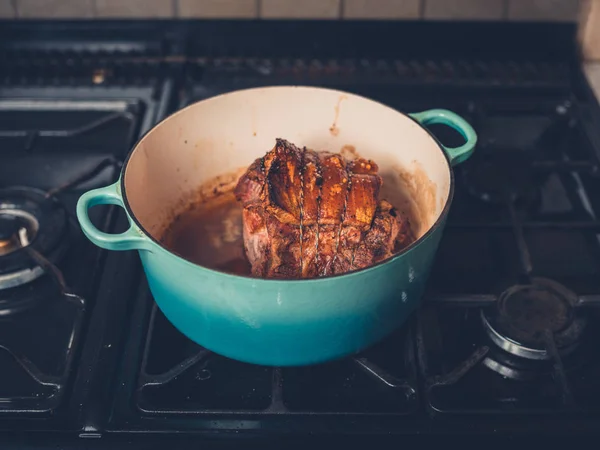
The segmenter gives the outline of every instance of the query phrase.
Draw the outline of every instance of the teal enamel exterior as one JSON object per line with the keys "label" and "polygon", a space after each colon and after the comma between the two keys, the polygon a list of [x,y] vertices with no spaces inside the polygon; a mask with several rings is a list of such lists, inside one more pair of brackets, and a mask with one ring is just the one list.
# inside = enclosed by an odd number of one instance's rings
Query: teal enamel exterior
{"label": "teal enamel exterior", "polygon": [[402,257],[376,267],[339,277],[312,280],[267,282],[261,280],[217,274],[174,258],[166,251],[141,251],[140,254],[152,294],[163,313],[180,331],[192,340],[215,352],[234,359],[257,364],[282,366],[311,364],[338,358],[359,351],[384,337],[406,321],[419,302],[443,228],[442,226]]}
{"label": "teal enamel exterior", "polygon": [[472,155],[477,140],[477,136],[473,128],[461,117],[452,111],[441,109],[433,109],[417,113],[413,113],[408,115],[424,126],[436,124],[441,124],[449,126],[459,132],[466,141],[462,146],[454,148],[447,147],[440,144],[448,156],[452,166],[456,165],[465,161]]}
{"label": "teal enamel exterior", "polygon": [[[386,261],[366,269],[336,276],[304,280],[270,280],[231,275],[198,266],[171,253],[147,236],[135,223],[120,191],[122,185],[120,181],[112,185],[87,192],[80,199],[77,206],[77,215],[84,234],[98,246],[113,250],[138,250],[152,294],[158,306],[173,325],[194,342],[221,355],[249,363],[273,366],[293,366],[320,363],[353,354],[377,342],[405,323],[420,302],[443,231],[453,191],[452,186],[447,204],[440,218],[430,231],[401,253]],[[462,162],[471,155],[476,142],[475,131],[461,118],[446,110],[434,110],[410,115],[419,123],[444,123],[457,129],[466,139],[467,143],[458,149],[447,149],[440,145],[440,151],[446,151],[448,164]],[[100,232],[90,222],[87,213],[88,207],[104,203],[122,205],[129,216],[131,227],[125,233],[113,235]]]}

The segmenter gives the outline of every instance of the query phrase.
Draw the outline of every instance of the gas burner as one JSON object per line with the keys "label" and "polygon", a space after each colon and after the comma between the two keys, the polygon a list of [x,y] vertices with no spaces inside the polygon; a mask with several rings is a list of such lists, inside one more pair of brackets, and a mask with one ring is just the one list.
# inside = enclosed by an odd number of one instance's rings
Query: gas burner
{"label": "gas burner", "polygon": [[530,381],[545,375],[551,372],[552,366],[551,362],[547,360],[537,360],[521,358],[505,352],[499,349],[491,349],[487,356],[483,359],[482,364],[493,371],[509,379],[521,381]]}
{"label": "gas burner", "polygon": [[[33,259],[28,249],[35,251],[38,255],[43,255],[50,263],[54,264],[63,256],[68,240],[68,216],[64,207],[55,197],[49,196],[44,192],[36,189],[23,187],[0,188],[0,294],[3,298],[6,290],[15,288],[35,280],[43,274],[44,270]],[[0,310],[3,303],[0,299]]]}
{"label": "gas burner", "polygon": [[523,201],[529,204],[534,202],[539,196],[539,181],[532,169],[532,160],[526,153],[519,151],[496,149],[492,152],[482,152],[465,165],[462,172],[464,183],[468,192],[473,196],[487,203],[500,204],[510,201]]}
{"label": "gas burner", "polygon": [[0,209],[0,256],[4,256],[17,250],[23,246],[23,243],[27,243],[31,242],[37,233],[39,226],[37,219],[32,215],[25,211],[7,208],[5,209]]}
{"label": "gas burner", "polygon": [[576,306],[577,296],[565,287],[551,280],[543,278],[533,278],[530,284],[516,285],[507,289],[500,295],[495,308],[482,309],[481,318],[488,336],[501,349],[513,355],[532,360],[546,360],[554,357],[552,348],[556,348],[557,354],[563,356],[572,352],[577,346],[585,328],[586,320],[577,314]]}

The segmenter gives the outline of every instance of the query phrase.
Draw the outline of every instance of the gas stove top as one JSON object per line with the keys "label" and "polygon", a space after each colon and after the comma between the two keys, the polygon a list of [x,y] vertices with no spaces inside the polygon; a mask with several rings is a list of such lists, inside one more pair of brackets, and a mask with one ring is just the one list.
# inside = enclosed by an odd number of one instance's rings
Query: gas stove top
{"label": "gas stove top", "polygon": [[[269,51],[259,24],[249,25],[262,48],[232,44],[229,25],[195,24],[182,41],[170,28],[137,29],[150,50],[130,39],[135,30],[122,30],[124,42],[97,43],[74,24],[72,34],[85,37],[65,56],[64,43],[28,41],[16,28],[4,55],[30,55],[0,69],[0,300],[0,430],[62,431],[68,436],[86,437],[188,433],[259,436],[326,433],[412,436],[477,433],[504,435],[557,432],[595,432],[600,422],[600,356],[594,345],[600,338],[600,219],[600,141],[593,131],[600,118],[596,101],[561,41],[554,42],[554,54],[497,48],[491,59],[451,54],[450,48],[423,58],[399,54],[353,55],[317,40],[327,35],[321,25],[297,24],[280,36],[291,52]],[[472,123],[480,138],[474,157],[455,170],[456,195],[423,302],[408,324],[380,343],[353,357],[325,364],[299,368],[271,368],[231,361],[196,345],[171,326],[154,303],[135,252],[104,252],[85,240],[74,218],[75,201],[83,191],[115,181],[124,157],[137,139],[165,116],[193,102],[236,89],[274,84],[300,84],[332,87],[368,96],[407,113],[437,107],[454,110]],[[103,231],[118,232],[128,225],[122,211],[115,207],[92,208],[93,220]],[[443,142],[454,147],[461,138],[446,128],[431,128]],[[313,56],[292,36],[303,27],[314,38],[307,45]],[[38,70],[45,65],[53,69],[48,81]],[[106,33],[114,36],[116,24],[103,24]],[[71,72],[55,61],[71,60]],[[357,30],[338,29],[348,37]]]}
{"label": "gas stove top", "polygon": [[[0,172],[0,358],[3,369],[0,376],[1,396],[0,416],[11,418],[33,417],[50,418],[68,404],[68,391],[73,382],[74,364],[80,355],[90,318],[94,311],[98,276],[102,270],[103,254],[82,235],[74,215],[77,198],[87,189],[106,184],[116,179],[122,160],[137,137],[155,123],[160,107],[153,87],[121,86],[117,89],[103,86],[20,86],[16,88],[7,85],[0,87],[0,143],[3,161]],[[117,220],[116,208],[95,208],[92,219],[104,229],[113,229]]]}

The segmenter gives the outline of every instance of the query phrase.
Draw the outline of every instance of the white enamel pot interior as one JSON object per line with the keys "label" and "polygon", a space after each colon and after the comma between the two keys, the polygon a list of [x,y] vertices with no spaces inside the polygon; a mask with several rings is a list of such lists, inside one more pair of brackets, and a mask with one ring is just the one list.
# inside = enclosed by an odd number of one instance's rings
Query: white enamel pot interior
{"label": "white enamel pot interior", "polygon": [[304,146],[317,150],[342,151],[347,155],[352,148],[359,156],[377,161],[384,181],[382,196],[411,217],[417,237],[422,237],[438,220],[449,198],[452,175],[449,159],[438,143],[416,120],[382,104],[363,97],[340,91],[309,87],[267,87],[238,91],[214,97],[191,105],[177,112],[158,125],[138,143],[127,161],[124,174],[124,187],[127,204],[134,219],[145,233],[157,241],[179,206],[196,193],[199,186],[208,184],[220,175],[226,181],[234,181],[244,168],[273,147],[276,138],[284,138],[300,147]]}

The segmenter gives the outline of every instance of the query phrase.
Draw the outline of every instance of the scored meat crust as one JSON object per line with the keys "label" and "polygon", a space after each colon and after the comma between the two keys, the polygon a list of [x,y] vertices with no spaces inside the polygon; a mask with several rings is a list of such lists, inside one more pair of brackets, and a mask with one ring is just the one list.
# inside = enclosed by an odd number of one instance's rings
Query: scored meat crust
{"label": "scored meat crust", "polygon": [[236,198],[243,205],[243,235],[245,251],[255,276],[266,278],[311,278],[339,274],[367,267],[398,252],[414,240],[408,220],[387,201],[378,199],[382,183],[376,163],[361,158],[349,161],[339,154],[323,151],[317,152],[306,148],[300,149],[284,139],[277,139],[275,147],[263,157],[254,161],[239,180],[235,189]]}

